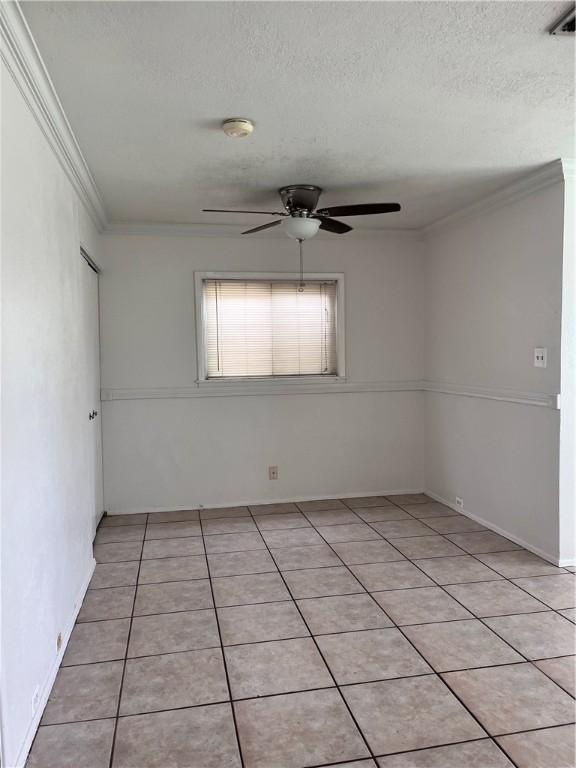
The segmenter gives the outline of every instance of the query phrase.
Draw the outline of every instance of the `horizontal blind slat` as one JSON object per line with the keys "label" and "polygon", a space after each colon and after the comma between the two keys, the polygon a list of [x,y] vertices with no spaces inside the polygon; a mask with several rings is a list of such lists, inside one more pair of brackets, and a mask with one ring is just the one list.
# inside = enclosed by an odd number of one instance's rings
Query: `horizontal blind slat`
{"label": "horizontal blind slat", "polygon": [[337,371],[336,338],[336,308],[337,286],[335,281],[308,281],[301,291],[299,282],[259,280],[204,280],[203,289],[207,374],[209,378],[315,375],[334,375]]}

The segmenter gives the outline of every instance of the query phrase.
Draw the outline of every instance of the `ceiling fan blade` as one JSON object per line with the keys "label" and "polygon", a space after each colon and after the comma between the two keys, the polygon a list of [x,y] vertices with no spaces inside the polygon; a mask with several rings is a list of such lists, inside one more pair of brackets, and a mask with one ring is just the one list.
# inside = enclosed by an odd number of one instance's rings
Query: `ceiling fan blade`
{"label": "ceiling fan blade", "polygon": [[344,234],[350,231],[352,231],[352,227],[340,221],[322,216],[316,216],[315,214],[314,218],[320,219],[320,229],[334,233],[339,234]]}
{"label": "ceiling fan blade", "polygon": [[272,216],[284,216],[289,215],[285,213],[264,211],[251,211],[241,210],[219,209],[202,209],[203,212],[214,212],[231,213],[254,214],[260,214]]}
{"label": "ceiling fan blade", "polygon": [[242,235],[255,233],[260,231],[274,227],[282,223],[279,219],[268,223],[248,230],[241,233]]}
{"label": "ceiling fan blade", "polygon": [[396,203],[374,203],[372,204],[363,204],[336,206],[327,208],[319,209],[316,213],[323,216],[345,216],[368,215],[396,212],[401,210],[401,206]]}

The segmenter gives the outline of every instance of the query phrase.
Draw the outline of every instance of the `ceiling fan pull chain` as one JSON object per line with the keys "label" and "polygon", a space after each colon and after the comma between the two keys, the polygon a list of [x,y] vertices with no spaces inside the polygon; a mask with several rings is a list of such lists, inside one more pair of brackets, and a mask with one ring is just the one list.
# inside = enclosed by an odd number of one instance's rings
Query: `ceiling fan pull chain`
{"label": "ceiling fan pull chain", "polygon": [[303,292],[305,287],[304,280],[304,276],[303,253],[303,239],[298,239],[299,248],[300,268],[300,281],[298,289],[298,292]]}

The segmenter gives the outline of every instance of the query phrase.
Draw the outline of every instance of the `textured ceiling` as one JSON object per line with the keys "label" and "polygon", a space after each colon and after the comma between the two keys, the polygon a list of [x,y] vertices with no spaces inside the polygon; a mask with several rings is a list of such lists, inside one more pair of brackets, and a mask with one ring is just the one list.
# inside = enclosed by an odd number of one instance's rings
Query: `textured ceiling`
{"label": "textured ceiling", "polygon": [[[197,223],[263,223],[262,217],[203,215],[202,207],[244,207],[249,204],[277,210],[276,187],[292,183],[315,183],[326,189],[321,205],[349,202],[400,201],[405,209],[399,214],[353,220],[354,225],[409,228],[428,224],[559,156],[573,156],[574,41],[547,35],[546,27],[567,8],[565,2],[25,2],[22,6],[66,112],[97,183],[112,221]],[[250,139],[230,140],[218,130],[221,118],[246,115],[257,123]]]}

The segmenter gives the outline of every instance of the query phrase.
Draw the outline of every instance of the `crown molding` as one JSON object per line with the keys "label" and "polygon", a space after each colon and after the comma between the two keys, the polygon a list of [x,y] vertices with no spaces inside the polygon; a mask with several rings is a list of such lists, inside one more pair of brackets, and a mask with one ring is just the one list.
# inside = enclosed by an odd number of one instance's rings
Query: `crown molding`
{"label": "crown molding", "polygon": [[566,162],[569,166],[571,161],[558,159],[522,176],[522,177],[513,183],[501,188],[472,204],[464,207],[422,228],[423,235],[435,234],[455,224],[459,224],[520,200],[537,192],[563,181],[566,176]]}
{"label": "crown molding", "polygon": [[3,0],[0,4],[1,57],[40,128],[70,181],[100,232],[106,227],[107,217],[102,199],[54,87],[17,0]]}
{"label": "crown molding", "polygon": [[[160,236],[183,237],[234,238],[239,237],[241,232],[247,225],[194,223],[189,224],[140,222],[110,222],[106,227],[103,234],[113,236]],[[422,240],[422,233],[420,229],[394,229],[356,228],[353,235],[354,239],[366,239],[393,238],[408,240]],[[257,234],[259,239],[286,239],[286,235],[280,227]],[[314,239],[328,240],[334,238],[332,234],[320,231]]]}

